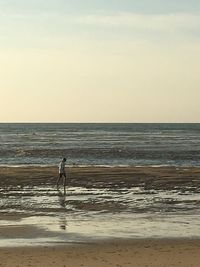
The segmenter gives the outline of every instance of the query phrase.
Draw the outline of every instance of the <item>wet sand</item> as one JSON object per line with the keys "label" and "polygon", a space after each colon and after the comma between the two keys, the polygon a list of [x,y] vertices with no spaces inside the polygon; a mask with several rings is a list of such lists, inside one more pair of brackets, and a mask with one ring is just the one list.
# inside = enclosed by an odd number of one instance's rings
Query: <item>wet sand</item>
{"label": "wet sand", "polygon": [[63,246],[20,248],[0,248],[0,260],[1,258],[0,267],[14,267],[18,266],[22,267],[33,266],[41,266],[45,267],[50,266],[67,267],[78,267],[82,266],[89,267],[108,267],[113,266],[120,267],[124,266],[139,267],[196,267],[200,266],[200,240],[141,240],[139,241],[126,241],[128,242],[115,241],[107,243],[101,243],[72,246],[74,245]]}
{"label": "wet sand", "polygon": [[[55,212],[66,211],[68,215],[70,211],[73,213],[74,209],[86,212],[92,211],[99,212],[104,211],[112,213],[118,213],[126,210],[128,213],[145,213],[152,212],[152,214],[159,211],[170,212],[183,211],[186,215],[188,211],[198,214],[198,210],[194,211],[199,205],[200,201],[198,197],[200,190],[200,168],[150,167],[84,167],[72,166],[67,169],[67,189],[69,189],[67,199],[62,193],[62,186],[60,187],[61,191],[56,191],[56,183],[58,175],[58,167],[0,167],[0,197],[1,205],[0,220],[19,220],[24,217],[42,214],[47,215],[51,212]],[[159,196],[158,191],[163,191]],[[163,196],[163,192],[169,192]],[[54,205],[59,202],[59,205]]]}
{"label": "wet sand", "polygon": [[[72,243],[66,241],[67,245],[65,246],[56,243],[30,247],[12,247],[8,248],[4,247],[0,248],[0,267],[25,266],[69,266],[73,267],[80,266],[91,267],[114,266],[118,267],[122,266],[143,267],[196,267],[200,266],[200,240],[196,239],[166,239],[144,239],[138,240],[128,239],[109,239],[109,241],[85,241],[84,244]],[[130,167],[116,167],[112,168],[100,167],[76,167],[68,168],[68,185],[76,187],[95,188],[130,188],[140,186],[150,190],[170,190],[177,189],[182,192],[187,191],[198,193],[200,189],[200,168],[171,168],[165,167],[156,168],[146,167],[142,168]],[[12,188],[22,188],[26,186],[55,186],[57,177],[57,167],[0,167],[0,189],[12,190]],[[14,225],[9,226],[1,225],[0,230],[0,239],[13,238],[26,238],[55,235],[47,231],[43,232],[32,225]],[[0,222],[4,220],[16,222],[27,214],[9,214],[5,213],[0,213]]]}
{"label": "wet sand", "polygon": [[[187,168],[163,167],[114,167],[110,168],[104,167],[71,167],[67,169],[68,175],[68,186],[83,186],[87,188],[98,188],[105,187],[109,188],[116,187],[132,187],[143,186],[147,189],[164,190],[170,190],[176,188],[181,188],[182,190],[186,187],[193,191],[199,191],[200,187],[200,168],[193,168],[195,167]],[[58,174],[58,167],[0,167],[0,186],[8,187],[13,186],[30,186],[47,184],[45,185],[55,185]]]}

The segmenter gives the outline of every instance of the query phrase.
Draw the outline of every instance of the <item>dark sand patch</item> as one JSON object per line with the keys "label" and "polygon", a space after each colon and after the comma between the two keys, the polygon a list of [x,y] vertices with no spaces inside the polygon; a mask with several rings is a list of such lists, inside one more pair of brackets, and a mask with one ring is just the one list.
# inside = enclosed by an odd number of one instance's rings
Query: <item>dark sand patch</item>
{"label": "dark sand patch", "polygon": [[[81,186],[89,188],[125,188],[142,186],[146,189],[165,190],[180,189],[184,192],[187,190],[196,192],[200,192],[200,168],[195,168],[193,167],[189,168],[161,167],[157,168],[149,167],[143,167],[139,168],[133,167],[115,167],[111,168],[99,167],[72,167],[68,169],[68,186]],[[0,186],[10,189],[17,186],[21,187],[39,185],[55,185],[58,174],[57,171],[57,167],[0,167]]]}

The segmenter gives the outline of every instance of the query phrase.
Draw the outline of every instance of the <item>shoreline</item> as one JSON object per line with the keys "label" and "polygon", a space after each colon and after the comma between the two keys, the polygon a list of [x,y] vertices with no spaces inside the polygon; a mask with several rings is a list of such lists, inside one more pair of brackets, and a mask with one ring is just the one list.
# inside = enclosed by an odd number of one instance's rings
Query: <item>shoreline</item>
{"label": "shoreline", "polygon": [[[73,164],[69,164],[71,165],[66,164],[65,167],[68,168],[109,168],[133,168],[159,168],[186,169],[193,169],[200,168],[199,164],[194,166],[190,165],[170,165],[166,164],[154,165],[133,165],[123,164],[116,165],[96,164]],[[3,168],[58,168],[58,165],[54,164],[0,164],[0,169]]]}

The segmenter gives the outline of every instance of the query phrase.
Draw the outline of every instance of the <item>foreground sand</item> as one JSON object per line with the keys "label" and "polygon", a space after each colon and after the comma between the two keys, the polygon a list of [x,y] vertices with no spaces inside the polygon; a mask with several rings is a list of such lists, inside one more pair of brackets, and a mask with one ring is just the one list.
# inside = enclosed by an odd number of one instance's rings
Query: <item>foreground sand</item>
{"label": "foreground sand", "polygon": [[6,266],[10,267],[19,266],[25,267],[30,266],[41,266],[45,267],[49,266],[68,267],[76,267],[80,266],[91,267],[101,267],[114,266],[118,267],[122,266],[139,267],[200,267],[200,240],[142,240],[140,241],[117,241],[110,243],[105,243],[71,246],[73,245],[50,247],[37,247],[15,248],[0,248],[0,266],[2,267]]}

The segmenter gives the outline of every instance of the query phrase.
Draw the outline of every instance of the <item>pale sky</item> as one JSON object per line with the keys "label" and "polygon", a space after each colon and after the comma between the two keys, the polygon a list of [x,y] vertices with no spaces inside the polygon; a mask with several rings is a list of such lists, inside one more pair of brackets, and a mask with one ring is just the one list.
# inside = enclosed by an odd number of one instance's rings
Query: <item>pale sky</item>
{"label": "pale sky", "polygon": [[200,20],[200,0],[194,0],[68,0],[0,0],[0,122],[200,122]]}

